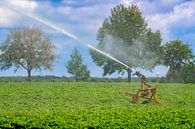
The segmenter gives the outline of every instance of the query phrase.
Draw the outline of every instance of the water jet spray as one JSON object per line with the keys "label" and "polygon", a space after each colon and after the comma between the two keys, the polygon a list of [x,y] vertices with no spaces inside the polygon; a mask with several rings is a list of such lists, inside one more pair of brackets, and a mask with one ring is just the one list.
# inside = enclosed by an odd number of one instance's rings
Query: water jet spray
{"label": "water jet spray", "polygon": [[100,53],[109,58],[115,61],[129,69],[133,70],[131,71],[135,71],[135,70],[122,62],[117,59],[102,51],[88,44],[88,47],[92,49],[92,50],[96,50],[95,51]]}
{"label": "water jet spray", "polygon": [[77,36],[73,34],[66,31],[67,30],[62,29],[51,23],[47,21],[42,19],[42,18],[39,17],[34,15],[27,12],[25,12],[21,10],[13,5],[6,2],[2,3],[1,1],[0,4],[9,9],[19,14],[26,16],[39,22],[59,32],[62,33],[62,34],[67,36],[75,40],[78,40]]}

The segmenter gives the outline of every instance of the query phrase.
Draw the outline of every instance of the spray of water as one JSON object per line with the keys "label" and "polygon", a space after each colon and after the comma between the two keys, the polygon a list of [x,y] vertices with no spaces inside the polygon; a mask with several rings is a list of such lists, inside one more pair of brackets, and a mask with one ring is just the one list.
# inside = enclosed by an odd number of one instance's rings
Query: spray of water
{"label": "spray of water", "polygon": [[146,44],[148,44],[147,41],[148,43],[147,37],[142,37],[142,39],[133,39],[130,45],[130,43],[126,44],[124,40],[123,40],[118,37],[107,34],[102,40],[100,45],[99,43],[99,46],[101,49],[103,51],[110,54],[111,55],[121,61],[127,65],[132,67],[135,66],[140,68],[147,69],[152,68],[154,65],[158,60],[158,56],[155,56],[155,53],[146,49]]}
{"label": "spray of water", "polygon": [[26,16],[35,20],[53,29],[69,37],[74,39],[75,40],[79,39],[75,36],[76,35],[70,33],[65,30],[60,28],[53,24],[52,24],[49,22],[40,18],[39,17],[24,11],[20,10],[20,9],[15,7],[12,5],[5,2],[2,4],[2,1],[1,4],[9,9],[22,15]]}
{"label": "spray of water", "polygon": [[117,59],[102,51],[88,44],[88,47],[93,50],[104,55],[109,58],[113,60],[126,67],[127,68],[131,69],[132,71],[136,71],[135,70],[122,62]]}

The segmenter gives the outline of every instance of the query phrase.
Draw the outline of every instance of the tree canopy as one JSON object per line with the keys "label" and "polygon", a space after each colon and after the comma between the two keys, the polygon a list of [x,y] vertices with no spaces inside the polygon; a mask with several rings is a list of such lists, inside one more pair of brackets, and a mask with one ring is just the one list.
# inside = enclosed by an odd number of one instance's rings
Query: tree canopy
{"label": "tree canopy", "polygon": [[[182,76],[183,74],[182,71],[184,67],[183,66],[187,64],[194,64],[193,58],[194,58],[192,51],[192,49],[188,46],[190,45],[185,44],[180,40],[173,40],[162,46],[163,49],[162,54],[162,58],[165,66],[169,66],[170,67],[167,75],[168,78],[172,78],[172,80],[176,80],[176,78],[183,78]],[[185,66],[186,68],[188,67],[186,66]],[[181,73],[182,75],[180,75]]]}
{"label": "tree canopy", "polygon": [[79,49],[75,48],[70,56],[71,59],[67,62],[66,67],[68,71],[68,73],[72,74],[76,82],[77,81],[85,80],[90,77],[90,72],[87,68],[87,65],[84,65],[83,62],[82,56],[78,50]]}
{"label": "tree canopy", "polygon": [[8,34],[5,43],[0,46],[1,55],[0,56],[0,70],[5,70],[9,69],[13,66],[15,72],[19,69],[25,69],[28,73],[28,80],[30,80],[31,76],[31,71],[34,69],[39,69],[37,70],[46,69],[52,70],[52,64],[55,59],[56,56],[54,52],[55,47],[51,42],[50,36],[45,33],[41,30],[37,28],[32,28],[24,27],[26,28],[21,28],[15,29]]}
{"label": "tree canopy", "polygon": [[176,69],[181,67],[182,65],[187,63],[190,62],[193,57],[192,50],[189,46],[190,45],[185,44],[180,40],[174,40],[167,43],[168,44],[163,45],[163,57],[162,57],[164,61],[164,65],[166,66],[170,66],[170,69]]}
{"label": "tree canopy", "polygon": [[[96,47],[103,51],[108,53],[112,56],[118,59],[129,66],[134,68],[139,67],[147,69],[151,69],[158,64],[159,60],[159,54],[161,42],[161,36],[159,31],[153,32],[151,30],[148,26],[138,7],[134,5],[126,7],[120,4],[115,7],[111,10],[111,16],[105,19],[102,25],[98,30],[97,37],[98,43]],[[130,82],[131,71],[123,66],[91,50],[90,53],[94,62],[98,65],[102,67],[104,71],[103,75],[111,74],[117,71],[120,73],[124,73],[124,69],[128,71],[128,77]]]}

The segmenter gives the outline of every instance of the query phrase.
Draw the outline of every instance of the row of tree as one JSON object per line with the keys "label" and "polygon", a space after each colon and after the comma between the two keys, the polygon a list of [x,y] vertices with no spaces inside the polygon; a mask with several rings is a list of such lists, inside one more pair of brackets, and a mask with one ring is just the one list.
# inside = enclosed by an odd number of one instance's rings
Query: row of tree
{"label": "row of tree", "polygon": [[[194,56],[191,48],[180,40],[174,40],[169,42],[164,45],[161,44],[162,41],[160,31],[152,32],[148,26],[138,7],[134,5],[126,7],[123,5],[118,5],[111,10],[111,16],[105,19],[102,25],[98,30],[97,37],[98,43],[96,47],[108,53],[114,57],[118,59],[129,66],[133,68],[139,67],[144,69],[151,70],[158,65],[162,65],[169,66],[169,70],[167,76],[169,80],[173,81],[177,80],[187,82],[193,81],[195,76],[195,65]],[[50,37],[48,35],[38,28],[22,28],[13,30],[7,37],[5,43],[0,46],[0,70],[7,70],[14,66],[14,72],[21,68],[25,69],[28,73],[28,78],[30,81],[31,75],[31,71],[34,69],[42,70],[40,69],[52,69],[52,65],[56,58],[56,54],[54,53],[55,47],[52,43]],[[81,55],[75,47],[71,55],[71,59],[66,63],[66,67],[69,73],[73,75],[76,81],[80,80],[84,80],[90,76],[90,73],[86,65],[83,64],[83,60]],[[128,74],[128,80],[131,81],[131,77],[132,71],[117,63],[111,60],[96,52],[91,50],[90,53],[94,62],[104,70],[103,75],[111,74],[115,72],[124,73],[126,70]]]}

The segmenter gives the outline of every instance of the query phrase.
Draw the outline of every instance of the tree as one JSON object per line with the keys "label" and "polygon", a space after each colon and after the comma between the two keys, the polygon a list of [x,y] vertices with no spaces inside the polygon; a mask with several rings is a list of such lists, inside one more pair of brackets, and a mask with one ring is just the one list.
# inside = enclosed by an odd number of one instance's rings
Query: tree
{"label": "tree", "polygon": [[84,65],[83,62],[82,56],[79,52],[77,48],[75,48],[70,56],[71,59],[67,62],[66,67],[68,69],[68,73],[72,74],[76,82],[77,81],[84,80],[88,78],[89,78],[90,74],[89,70],[87,70],[87,65]]}
{"label": "tree", "polygon": [[[159,54],[161,42],[161,36],[159,31],[153,33],[150,28],[147,27],[147,24],[144,19],[141,12],[140,12],[138,7],[134,5],[127,7],[121,4],[114,7],[111,11],[111,16],[105,19],[102,25],[99,29],[97,35],[98,44],[96,47],[103,51],[108,53],[112,56],[118,59],[129,66],[134,68],[139,67],[146,69],[151,69],[155,67],[159,61]],[[131,73],[132,71],[109,59],[96,52],[91,50],[90,53],[94,62],[98,65],[102,67],[104,71],[103,75],[111,74],[115,72],[124,73],[126,70],[128,74],[128,80],[131,81]]]}
{"label": "tree", "polygon": [[51,42],[49,35],[47,35],[41,30],[37,28],[29,28],[25,27],[27,28],[22,28],[13,30],[7,37],[5,43],[0,46],[1,53],[0,58],[0,70],[5,70],[9,69],[13,66],[15,72],[19,69],[25,69],[28,73],[28,79],[30,82],[31,76],[31,71],[34,69],[39,69],[37,70],[46,69],[52,70],[52,64],[55,59],[56,55],[54,53],[54,49],[55,47]]}
{"label": "tree", "polygon": [[167,43],[168,44],[163,45],[162,57],[165,66],[169,66],[170,68],[168,72],[168,76],[167,77],[172,79],[172,80],[176,79],[182,76],[178,76],[178,74],[181,74],[182,68],[185,64],[189,64],[192,61],[193,57],[192,51],[189,45],[185,44],[180,40],[174,40]]}
{"label": "tree", "polygon": [[183,79],[185,83],[195,83],[195,60],[194,60],[189,63],[184,65],[182,69],[183,69]]}

